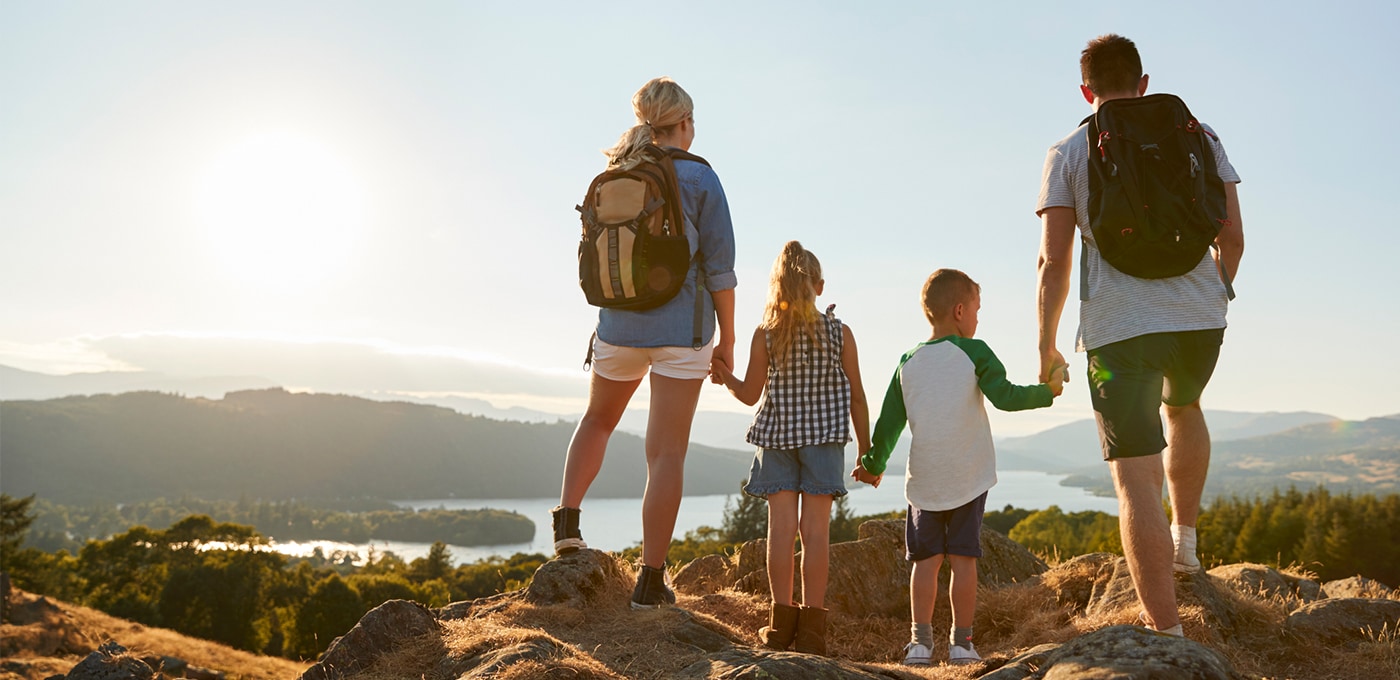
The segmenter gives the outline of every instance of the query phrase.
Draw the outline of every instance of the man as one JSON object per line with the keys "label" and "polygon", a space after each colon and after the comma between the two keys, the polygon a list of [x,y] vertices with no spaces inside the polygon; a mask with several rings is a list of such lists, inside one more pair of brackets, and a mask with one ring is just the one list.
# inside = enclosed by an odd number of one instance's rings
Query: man
{"label": "man", "polygon": [[[1241,180],[1211,130],[1206,136],[1225,190],[1226,218],[1214,244],[1195,268],[1179,276],[1158,279],[1134,278],[1104,261],[1089,225],[1089,149],[1086,123],[1049,149],[1037,209],[1043,228],[1038,270],[1038,315],[1042,381],[1067,365],[1057,346],[1056,332],[1072,281],[1072,253],[1077,226],[1083,246],[1080,319],[1076,348],[1088,353],[1088,380],[1105,458],[1109,463],[1119,502],[1120,531],[1127,561],[1143,610],[1141,620],[1156,630],[1182,635],[1176,604],[1173,571],[1194,572],[1201,568],[1195,553],[1195,528],[1210,455],[1210,439],[1198,399],[1214,368],[1224,331],[1230,277],[1236,276],[1244,244],[1236,185]],[[1111,33],[1091,40],[1081,54],[1082,95],[1096,113],[1106,101],[1143,96],[1149,84],[1133,41]],[[1170,528],[1160,500],[1166,478],[1173,519]],[[1165,437],[1159,410],[1166,406]]]}

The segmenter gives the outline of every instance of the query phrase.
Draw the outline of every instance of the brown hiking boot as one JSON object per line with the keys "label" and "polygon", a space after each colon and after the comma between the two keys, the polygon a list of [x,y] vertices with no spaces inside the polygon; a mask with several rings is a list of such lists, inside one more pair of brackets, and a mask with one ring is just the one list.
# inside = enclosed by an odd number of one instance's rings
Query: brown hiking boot
{"label": "brown hiking boot", "polygon": [[775,650],[782,651],[787,650],[792,644],[797,633],[799,613],[799,608],[791,605],[783,605],[774,603],[771,608],[769,625],[760,629],[759,634],[765,647]]}
{"label": "brown hiking boot", "polygon": [[826,643],[826,623],[828,609],[802,606],[799,612],[794,650],[803,653],[825,656],[827,652]]}

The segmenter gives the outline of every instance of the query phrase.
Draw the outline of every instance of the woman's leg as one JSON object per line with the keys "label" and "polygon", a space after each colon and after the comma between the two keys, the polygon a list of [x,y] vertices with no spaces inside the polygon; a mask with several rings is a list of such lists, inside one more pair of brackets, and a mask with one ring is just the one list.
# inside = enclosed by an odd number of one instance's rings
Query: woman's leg
{"label": "woman's leg", "polygon": [[773,603],[790,607],[792,603],[794,569],[794,542],[798,529],[798,491],[780,491],[768,495],[767,499],[769,507],[766,563]]}
{"label": "woman's leg", "polygon": [[663,568],[672,537],[683,489],[684,461],[688,446],[690,431],[703,379],[679,379],[662,376],[652,372],[651,377],[651,393],[650,412],[645,443],[648,478],[643,500],[643,563],[654,568]]}
{"label": "woman's leg", "polygon": [[800,529],[802,538],[802,598],[804,606],[822,608],[828,580],[829,560],[829,525],[833,496],[801,493]]}
{"label": "woman's leg", "polygon": [[641,382],[640,378],[629,381],[615,381],[600,377],[595,373],[591,378],[588,408],[578,424],[570,442],[567,454],[559,506],[578,509],[586,493],[601,467],[609,438],[623,414],[632,395]]}

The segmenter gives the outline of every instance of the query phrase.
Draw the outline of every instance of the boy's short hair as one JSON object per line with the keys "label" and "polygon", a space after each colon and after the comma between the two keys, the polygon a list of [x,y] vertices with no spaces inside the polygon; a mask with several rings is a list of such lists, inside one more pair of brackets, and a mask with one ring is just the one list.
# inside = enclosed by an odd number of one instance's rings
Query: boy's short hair
{"label": "boy's short hair", "polygon": [[967,302],[980,293],[980,286],[962,271],[954,269],[938,269],[930,275],[923,286],[922,295],[923,308],[926,316],[931,323],[950,314],[958,304]]}
{"label": "boy's short hair", "polygon": [[1083,84],[1096,94],[1101,95],[1122,93],[1135,90],[1142,76],[1141,58],[1132,40],[1116,34],[1105,34],[1090,41],[1082,52],[1080,62]]}

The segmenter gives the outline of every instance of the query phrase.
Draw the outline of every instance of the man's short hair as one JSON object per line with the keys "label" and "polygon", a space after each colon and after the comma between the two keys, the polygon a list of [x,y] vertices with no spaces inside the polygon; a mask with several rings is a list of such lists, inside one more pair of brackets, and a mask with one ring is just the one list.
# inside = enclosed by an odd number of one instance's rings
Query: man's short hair
{"label": "man's short hair", "polygon": [[1082,52],[1080,62],[1083,84],[1097,95],[1116,94],[1135,91],[1142,76],[1141,59],[1134,43],[1129,39],[1116,34],[1105,34],[1090,41]]}
{"label": "man's short hair", "polygon": [[926,316],[931,324],[937,319],[946,318],[958,304],[970,302],[980,291],[980,286],[962,271],[954,269],[938,269],[930,275],[923,286],[922,295],[923,308]]}

